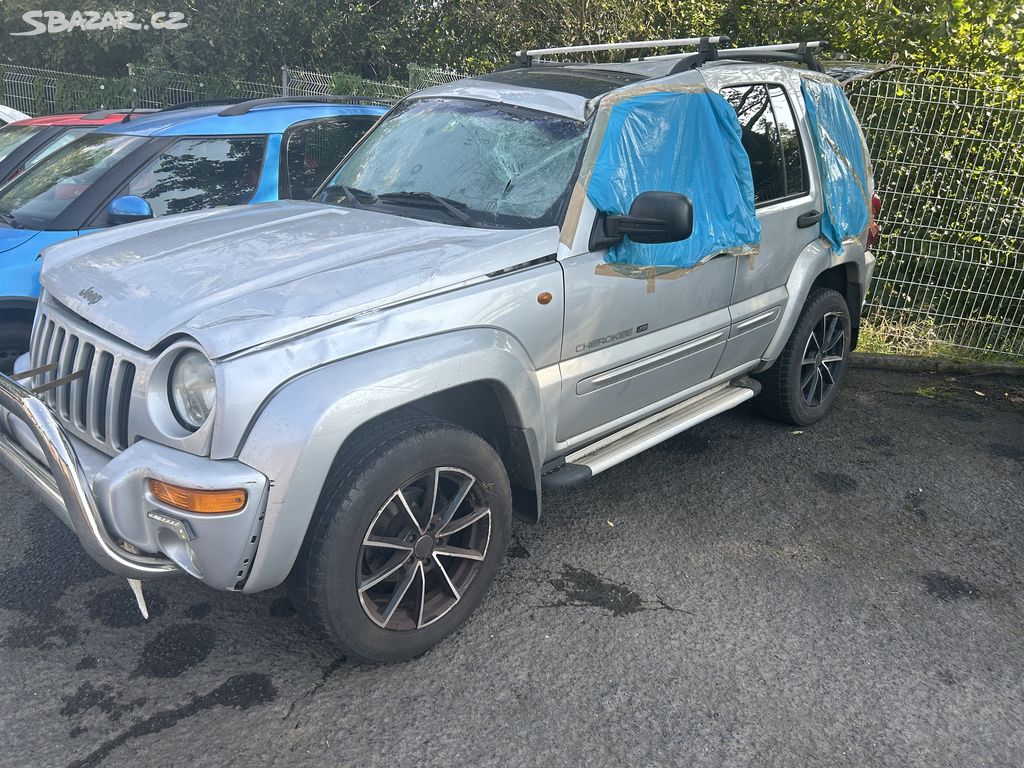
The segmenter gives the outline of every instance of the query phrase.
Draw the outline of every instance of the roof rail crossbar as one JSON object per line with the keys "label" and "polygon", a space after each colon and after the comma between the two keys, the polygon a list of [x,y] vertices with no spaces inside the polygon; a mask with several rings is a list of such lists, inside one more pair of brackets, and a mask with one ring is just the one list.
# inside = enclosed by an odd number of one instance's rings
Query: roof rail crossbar
{"label": "roof rail crossbar", "polygon": [[283,96],[262,98],[249,100],[234,104],[219,112],[218,116],[238,116],[247,114],[253,109],[263,106],[279,104],[300,103],[366,103],[375,104],[388,103],[390,100],[384,98],[368,97],[352,95],[304,96]]}
{"label": "roof rail crossbar", "polygon": [[245,102],[251,100],[243,97],[227,97],[225,98],[215,98],[194,100],[166,106],[159,111],[163,112],[172,111],[203,107],[222,106],[232,105]]}
{"label": "roof rail crossbar", "polygon": [[525,67],[531,66],[534,57],[554,54],[565,54],[607,51],[630,50],[639,50],[663,47],[684,47],[699,46],[703,44],[715,45],[720,44],[728,44],[729,40],[726,36],[707,36],[699,37],[653,40],[630,42],[571,46],[533,49],[525,49],[518,52],[517,57],[519,65]]}
{"label": "roof rail crossbar", "polygon": [[715,53],[715,58],[708,58],[700,52],[682,57],[669,74],[673,74],[697,68],[709,61],[724,59],[746,60],[786,61],[805,64],[812,71],[823,72],[823,68],[814,55],[814,51],[828,46],[826,41],[808,41],[804,42],[734,48],[720,48]]}

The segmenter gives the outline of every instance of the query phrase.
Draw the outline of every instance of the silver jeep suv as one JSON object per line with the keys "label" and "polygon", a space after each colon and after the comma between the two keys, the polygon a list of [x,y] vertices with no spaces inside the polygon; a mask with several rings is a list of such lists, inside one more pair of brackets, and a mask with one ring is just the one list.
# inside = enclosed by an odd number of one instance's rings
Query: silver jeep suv
{"label": "silver jeep suv", "polygon": [[[836,399],[857,334],[858,317],[873,267],[870,177],[866,152],[854,159],[839,135],[845,99],[810,101],[812,92],[838,91],[811,55],[815,44],[727,50],[705,37],[696,52],[610,64],[558,63],[538,57],[578,50],[530,51],[505,70],[416,93],[398,104],[344,160],[313,201],[273,203],[160,218],[84,237],[47,250],[30,352],[0,384],[0,457],[52,507],[98,563],[131,581],[144,608],[139,580],[184,573],[218,589],[255,593],[286,582],[297,607],[351,655],[395,661],[421,653],[457,628],[480,602],[506,554],[512,514],[536,522],[543,491],[576,484],[752,397],[764,413],[801,426],[820,420]],[[596,206],[600,186],[642,192],[614,211]]]}

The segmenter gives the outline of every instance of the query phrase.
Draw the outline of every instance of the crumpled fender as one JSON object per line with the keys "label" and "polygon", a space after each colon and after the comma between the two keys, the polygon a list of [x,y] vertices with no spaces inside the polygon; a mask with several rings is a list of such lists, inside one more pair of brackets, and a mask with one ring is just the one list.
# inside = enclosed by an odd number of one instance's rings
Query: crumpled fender
{"label": "crumpled fender", "polygon": [[279,585],[287,576],[301,546],[330,467],[345,440],[362,425],[380,415],[439,392],[473,382],[496,383],[509,427],[519,427],[536,442],[530,451],[538,488],[541,447],[547,443],[545,414],[537,377],[529,357],[517,340],[497,328],[473,328],[402,343],[317,368],[288,382],[267,402],[246,439],[238,459],[272,479],[262,533],[245,592],[256,592]]}

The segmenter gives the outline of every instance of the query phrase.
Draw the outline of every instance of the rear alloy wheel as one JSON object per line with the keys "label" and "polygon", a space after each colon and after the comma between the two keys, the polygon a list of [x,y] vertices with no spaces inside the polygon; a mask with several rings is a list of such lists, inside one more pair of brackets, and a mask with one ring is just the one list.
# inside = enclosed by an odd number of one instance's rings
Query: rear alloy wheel
{"label": "rear alloy wheel", "polygon": [[480,603],[503,560],[509,536],[511,516],[511,493],[505,467],[495,450],[483,438],[457,425],[431,418],[411,415],[396,417],[371,428],[343,450],[327,480],[313,522],[289,580],[289,589],[296,606],[349,654],[373,661],[397,661],[421,654],[460,626]]}
{"label": "rear alloy wheel", "polygon": [[823,418],[834,403],[847,369],[850,354],[851,324],[849,310],[845,300],[837,291],[820,287],[811,292],[788,341],[773,366],[757,376],[763,389],[754,401],[758,408],[767,417],[799,426],[807,426]]}
{"label": "rear alloy wheel", "polygon": [[812,329],[805,346],[801,363],[800,380],[801,391],[805,404],[812,408],[819,406],[830,398],[837,384],[837,379],[845,359],[846,335],[842,316],[836,312],[828,312],[822,318],[821,323]]}

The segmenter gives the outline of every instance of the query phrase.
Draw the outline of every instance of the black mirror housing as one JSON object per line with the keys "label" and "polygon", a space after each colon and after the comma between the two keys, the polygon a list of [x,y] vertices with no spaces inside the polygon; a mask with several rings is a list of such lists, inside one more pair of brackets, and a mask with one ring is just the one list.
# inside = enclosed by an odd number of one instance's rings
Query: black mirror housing
{"label": "black mirror housing", "polygon": [[678,242],[689,238],[692,233],[693,218],[691,200],[686,196],[675,192],[647,191],[637,196],[631,205],[629,214],[601,214],[596,218],[589,245],[591,251],[607,248],[619,243],[627,236],[635,242],[653,244]]}

